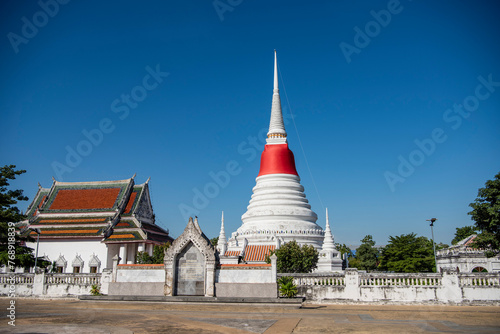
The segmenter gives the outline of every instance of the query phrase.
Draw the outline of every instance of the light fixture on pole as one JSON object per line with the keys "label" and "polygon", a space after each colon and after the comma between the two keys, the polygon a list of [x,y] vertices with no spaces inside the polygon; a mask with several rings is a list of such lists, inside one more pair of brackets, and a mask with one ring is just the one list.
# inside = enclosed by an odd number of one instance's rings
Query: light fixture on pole
{"label": "light fixture on pole", "polygon": [[37,268],[38,249],[39,247],[39,237],[41,233],[41,230],[37,228],[30,228],[30,230],[35,231],[33,232],[37,233],[37,243],[36,252],[35,261],[34,272],[36,275]]}
{"label": "light fixture on pole", "polygon": [[433,230],[434,222],[437,221],[437,218],[433,218],[426,220],[431,222],[430,224],[431,230],[432,239],[433,249],[435,261],[436,273],[438,273],[438,268],[436,256],[435,244],[434,239]]}

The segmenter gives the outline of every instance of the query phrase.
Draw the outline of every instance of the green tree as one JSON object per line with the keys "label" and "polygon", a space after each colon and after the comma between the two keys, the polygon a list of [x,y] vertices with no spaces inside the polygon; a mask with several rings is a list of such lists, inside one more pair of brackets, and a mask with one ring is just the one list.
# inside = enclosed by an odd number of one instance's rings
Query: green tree
{"label": "green tree", "polygon": [[[358,269],[365,270],[372,270],[377,268],[379,252],[375,247],[375,242],[373,240],[371,235],[367,235],[361,240],[362,244],[356,249],[356,259],[360,262],[356,264]],[[352,263],[350,267],[355,267]]]}
{"label": "green tree", "polygon": [[136,254],[136,263],[139,264],[152,264],[152,258],[148,253],[144,251],[141,251]]}
{"label": "green tree", "polygon": [[[335,243],[335,246],[337,250],[341,253],[342,263],[342,268],[343,270],[347,267],[347,263],[348,261],[350,265],[350,263],[353,259],[355,261],[354,255],[352,251],[347,245],[338,243]],[[347,260],[347,261],[344,258],[344,254],[346,254]]]}
{"label": "green tree", "polygon": [[217,244],[219,239],[219,237],[215,237],[215,238],[210,239],[210,242],[214,247],[218,245]]}
{"label": "green tree", "polygon": [[146,252],[138,252],[136,256],[136,263],[141,264],[162,264],[164,263],[164,259],[165,251],[171,246],[170,242],[166,242],[166,243],[159,245],[154,245],[153,251],[153,255],[151,256]]}
{"label": "green tree", "polygon": [[452,245],[454,245],[458,243],[460,241],[476,233],[476,228],[473,226],[463,226],[465,227],[457,228],[456,229],[455,236],[451,242]]}
{"label": "green tree", "polygon": [[475,201],[469,205],[473,210],[468,213],[475,222],[475,227],[481,232],[474,241],[474,246],[478,248],[490,249],[485,254],[489,257],[494,256],[500,252],[500,173],[498,173],[493,180],[488,180],[485,185],[485,187],[478,190],[478,195]]}
{"label": "green tree", "polygon": [[170,247],[171,243],[169,242],[167,242],[160,245],[155,245],[153,249],[152,262],[154,264],[163,264],[164,262],[164,258],[166,250]]}
{"label": "green tree", "polygon": [[[311,245],[305,245],[301,246],[294,240],[293,240],[284,244],[278,249],[273,252],[269,255],[276,254],[277,258],[277,271],[281,273],[308,273],[313,271],[317,266],[319,252]],[[268,255],[265,262],[270,263],[270,259]]]}
{"label": "green tree", "polygon": [[347,245],[338,243],[335,243],[335,245],[336,249],[340,252],[342,257],[343,257],[344,254],[347,254],[348,257],[352,257],[353,255],[352,251]]}
{"label": "green tree", "polygon": [[435,265],[432,241],[423,236],[417,237],[415,233],[411,233],[395,237],[391,236],[389,238],[389,242],[382,250],[380,260],[379,269],[397,272],[431,272],[435,270]]}
{"label": "green tree", "polygon": [[28,236],[19,236],[17,229],[16,224],[26,218],[15,205],[20,201],[25,201],[29,199],[23,195],[23,190],[9,190],[9,180],[15,180],[16,176],[25,173],[25,170],[16,170],[16,165],[6,165],[0,168],[0,265],[8,266],[11,271],[18,267],[28,268],[34,266],[35,260],[33,254],[33,249],[23,245],[26,241],[33,243],[34,239]]}

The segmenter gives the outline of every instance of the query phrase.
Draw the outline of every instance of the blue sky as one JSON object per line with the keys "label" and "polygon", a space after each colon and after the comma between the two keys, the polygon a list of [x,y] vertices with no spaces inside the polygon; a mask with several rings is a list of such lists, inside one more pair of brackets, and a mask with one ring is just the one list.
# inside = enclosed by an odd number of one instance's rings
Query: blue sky
{"label": "blue sky", "polygon": [[[457,227],[473,224],[467,213],[480,188],[500,170],[500,87],[499,4],[495,1],[314,1],[134,1],[106,2],[73,0],[63,4],[45,0],[38,2],[2,1],[0,5],[1,109],[0,164],[14,164],[29,171],[12,184],[32,199],[39,183],[50,188],[52,175],[62,181],[122,180],[137,173],[136,182],[142,183],[151,176],[151,196],[158,223],[177,237],[188,223],[181,211],[197,214],[202,228],[209,238],[219,234],[221,210],[225,211],[226,236],[239,228],[259,170],[260,155],[264,145],[259,136],[268,126],[271,106],[274,48],[278,53],[281,95],[289,141],[307,196],[321,226],[325,225],[324,207],[328,207],[336,243],[356,244],[369,233],[378,244],[385,244],[390,236],[413,232],[430,238],[429,218],[436,217],[435,238],[449,244]],[[66,159],[70,150],[80,156]]]}

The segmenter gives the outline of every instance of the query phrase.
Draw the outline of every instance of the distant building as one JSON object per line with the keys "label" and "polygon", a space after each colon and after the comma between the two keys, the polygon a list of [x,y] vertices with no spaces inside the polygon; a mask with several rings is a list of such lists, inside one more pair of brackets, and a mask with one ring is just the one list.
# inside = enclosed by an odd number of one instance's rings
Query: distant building
{"label": "distant building", "polygon": [[[50,188],[42,188],[39,184],[39,190],[26,212],[28,219],[20,224],[22,229],[36,239],[37,235],[36,228],[40,232],[38,256],[55,264],[56,271],[70,273],[98,273],[112,265],[112,258],[117,254],[122,259],[120,263],[135,263],[136,254],[141,251],[145,251],[152,255],[153,245],[173,241],[168,231],[156,225],[149,192],[149,179],[144,184],[136,185],[133,177],[125,180],[96,182],[59,182],[55,180]],[[36,242],[26,244],[36,250]]]}
{"label": "distant building", "polygon": [[455,270],[466,273],[473,272],[500,272],[500,256],[498,255],[494,257],[488,258],[484,255],[485,250],[473,248],[470,246],[477,236],[478,235],[474,234],[457,243],[457,244],[445,249],[437,250],[436,253],[437,266],[440,272],[447,269]]}

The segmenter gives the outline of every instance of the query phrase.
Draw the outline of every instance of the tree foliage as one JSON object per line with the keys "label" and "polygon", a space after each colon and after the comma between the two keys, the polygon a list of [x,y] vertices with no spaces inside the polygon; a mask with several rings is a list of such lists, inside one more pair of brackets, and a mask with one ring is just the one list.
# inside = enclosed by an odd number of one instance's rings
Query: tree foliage
{"label": "tree foliage", "polygon": [[493,180],[489,180],[486,182],[485,187],[478,190],[478,195],[475,201],[469,205],[473,210],[468,213],[475,222],[475,227],[481,232],[475,240],[473,245],[478,248],[491,249],[485,254],[490,257],[500,253],[500,173],[498,173]]}
{"label": "tree foliage", "polygon": [[452,245],[454,245],[458,243],[460,241],[476,233],[476,228],[473,226],[463,226],[465,227],[457,228],[456,229],[455,236],[451,242]]}
{"label": "tree foliage", "polygon": [[166,243],[159,245],[154,245],[153,251],[153,255],[151,256],[146,252],[138,252],[136,256],[136,263],[141,264],[163,264],[164,262],[165,251],[171,246],[170,242],[166,242]]}
{"label": "tree foliage", "polygon": [[[284,244],[278,249],[272,252],[270,255],[276,254],[277,258],[277,271],[281,273],[308,273],[313,271],[317,266],[319,256],[319,252],[311,245],[305,245],[301,246],[294,240],[293,240]],[[266,262],[270,263],[269,255],[266,260]]]}
{"label": "tree foliage", "polygon": [[214,247],[217,246],[219,238],[220,237],[213,237],[215,238],[211,238],[210,241],[210,242]]}
{"label": "tree foliage", "polygon": [[382,250],[380,260],[379,269],[384,270],[398,272],[430,272],[435,271],[435,265],[432,241],[423,236],[417,237],[415,233],[398,236],[389,236],[389,242]]}
{"label": "tree foliage", "polygon": [[351,262],[351,267],[355,267],[361,270],[373,270],[377,268],[378,262],[379,253],[378,249],[374,247],[375,243],[371,235],[367,235],[361,240],[362,244],[357,248],[356,253],[355,260]]}
{"label": "tree foliage", "polygon": [[343,257],[344,254],[347,254],[348,257],[352,257],[353,256],[353,252],[352,251],[347,245],[338,243],[335,243],[335,245],[336,249],[340,252],[342,257]]}
{"label": "tree foliage", "polygon": [[0,265],[7,265],[11,271],[18,267],[28,268],[34,266],[35,260],[33,254],[33,249],[25,246],[24,245],[26,241],[32,242],[35,240],[28,236],[21,237],[17,232],[16,224],[26,218],[15,205],[20,201],[25,201],[29,199],[23,195],[23,189],[12,190],[8,189],[9,185],[9,180],[15,180],[17,175],[20,175],[26,172],[25,170],[16,170],[16,165],[6,165],[0,168]]}
{"label": "tree foliage", "polygon": [[[335,246],[337,250],[341,253],[342,263],[342,270],[343,270],[348,267],[348,262],[350,263],[351,260],[355,260],[354,257],[354,255],[352,251],[347,245],[338,243],[335,243]],[[344,258],[344,254],[346,254],[346,257],[347,259]]]}
{"label": "tree foliage", "polygon": [[281,295],[288,298],[292,298],[296,296],[298,291],[298,289],[296,285],[295,285],[293,281],[293,277],[289,276],[284,276],[279,278],[277,282],[279,286],[279,291]]}

